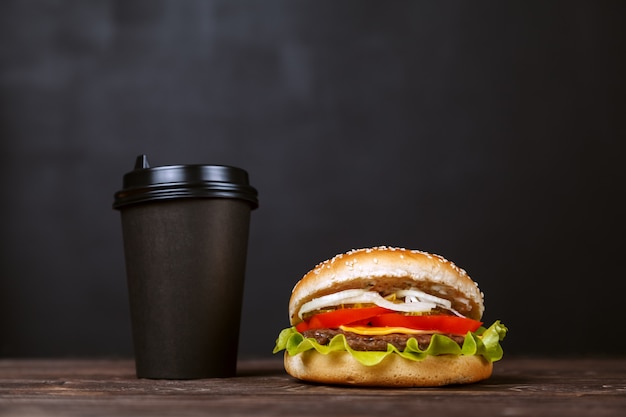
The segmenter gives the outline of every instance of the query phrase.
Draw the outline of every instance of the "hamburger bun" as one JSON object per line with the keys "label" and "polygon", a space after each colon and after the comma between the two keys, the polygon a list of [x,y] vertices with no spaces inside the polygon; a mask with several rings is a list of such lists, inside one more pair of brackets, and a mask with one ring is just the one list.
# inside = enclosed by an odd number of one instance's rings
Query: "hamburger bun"
{"label": "hamburger bun", "polygon": [[295,325],[301,321],[298,316],[299,309],[305,303],[319,297],[344,290],[358,288],[365,288],[379,292],[392,292],[399,289],[416,288],[430,294],[450,300],[454,309],[466,317],[479,321],[484,311],[484,298],[477,285],[464,270],[440,256],[421,251],[381,246],[372,248],[353,250],[336,256],[319,264],[304,276],[295,286],[292,292],[289,304],[290,324]]}
{"label": "hamburger bun", "polygon": [[285,352],[284,365],[287,373],[296,378],[305,381],[328,384],[389,387],[431,387],[455,384],[464,384],[477,382],[488,378],[492,375],[493,364],[480,356],[461,356],[451,355],[429,356],[420,361],[413,361],[405,359],[397,355],[391,355],[387,357],[380,363],[374,366],[363,365],[347,352],[332,352],[326,355],[319,354],[314,349],[292,356]]}

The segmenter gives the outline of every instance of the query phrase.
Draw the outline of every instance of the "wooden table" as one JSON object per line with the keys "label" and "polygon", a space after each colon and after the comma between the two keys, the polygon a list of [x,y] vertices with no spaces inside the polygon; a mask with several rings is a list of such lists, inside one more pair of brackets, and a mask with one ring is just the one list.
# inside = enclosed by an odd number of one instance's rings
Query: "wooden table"
{"label": "wooden table", "polygon": [[0,416],[179,416],[202,415],[241,416],[421,416],[555,416],[559,415],[592,417],[611,416],[626,416],[626,359],[530,359],[506,358],[496,364],[492,379],[471,385],[436,388],[386,389],[325,386],[298,382],[285,373],[279,360],[242,361],[236,378],[177,381],[136,379],[132,360],[0,360]]}

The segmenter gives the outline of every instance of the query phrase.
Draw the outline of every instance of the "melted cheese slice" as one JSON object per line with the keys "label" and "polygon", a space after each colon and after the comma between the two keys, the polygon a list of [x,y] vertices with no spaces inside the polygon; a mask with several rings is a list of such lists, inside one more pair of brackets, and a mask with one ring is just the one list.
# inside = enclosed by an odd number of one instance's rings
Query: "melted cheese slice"
{"label": "melted cheese slice", "polygon": [[344,331],[354,333],[361,335],[365,335],[378,336],[392,334],[430,334],[439,333],[441,332],[430,330],[419,330],[401,327],[375,327],[359,326],[351,327],[342,325],[339,328]]}

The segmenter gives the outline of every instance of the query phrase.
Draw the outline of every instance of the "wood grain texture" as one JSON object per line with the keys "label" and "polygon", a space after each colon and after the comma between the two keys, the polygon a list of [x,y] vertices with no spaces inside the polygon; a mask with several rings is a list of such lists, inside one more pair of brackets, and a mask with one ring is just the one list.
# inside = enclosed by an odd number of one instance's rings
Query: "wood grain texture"
{"label": "wood grain texture", "polygon": [[431,416],[514,415],[551,416],[559,415],[580,416],[622,416],[626,407],[626,359],[540,359],[508,358],[496,364],[493,377],[478,384],[438,388],[386,389],[328,386],[304,383],[295,380],[284,372],[281,361],[273,360],[243,361],[239,364],[238,376],[234,378],[178,381],[136,379],[132,360],[0,360],[0,416],[161,416],[221,415],[226,416],[404,416],[418,414]]}

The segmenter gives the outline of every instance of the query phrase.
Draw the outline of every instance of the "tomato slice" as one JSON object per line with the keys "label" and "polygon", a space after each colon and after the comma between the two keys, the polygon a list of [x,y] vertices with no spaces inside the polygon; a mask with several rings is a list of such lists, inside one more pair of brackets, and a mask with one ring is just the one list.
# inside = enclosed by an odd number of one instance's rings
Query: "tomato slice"
{"label": "tomato slice", "polygon": [[296,325],[296,329],[300,332],[311,329],[326,328],[337,328],[342,325],[354,324],[365,325],[372,318],[383,314],[387,314],[393,311],[382,307],[374,306],[375,307],[353,308],[348,308],[338,309],[333,311],[314,315],[308,322],[303,322]]}
{"label": "tomato slice", "polygon": [[448,315],[428,315],[418,316],[404,315],[382,307],[375,306],[360,308],[345,308],[315,315],[308,321],[299,323],[295,328],[300,332],[313,329],[330,328],[338,328],[343,325],[381,327],[401,327],[418,330],[435,331],[448,334],[465,335],[468,331],[474,332],[481,326],[482,322],[467,318]]}
{"label": "tomato slice", "polygon": [[477,330],[482,324],[482,322],[467,318],[447,315],[408,316],[396,313],[387,313],[371,318],[370,322],[373,327],[402,327],[419,330],[428,330],[457,335],[465,335],[468,331],[473,332]]}

